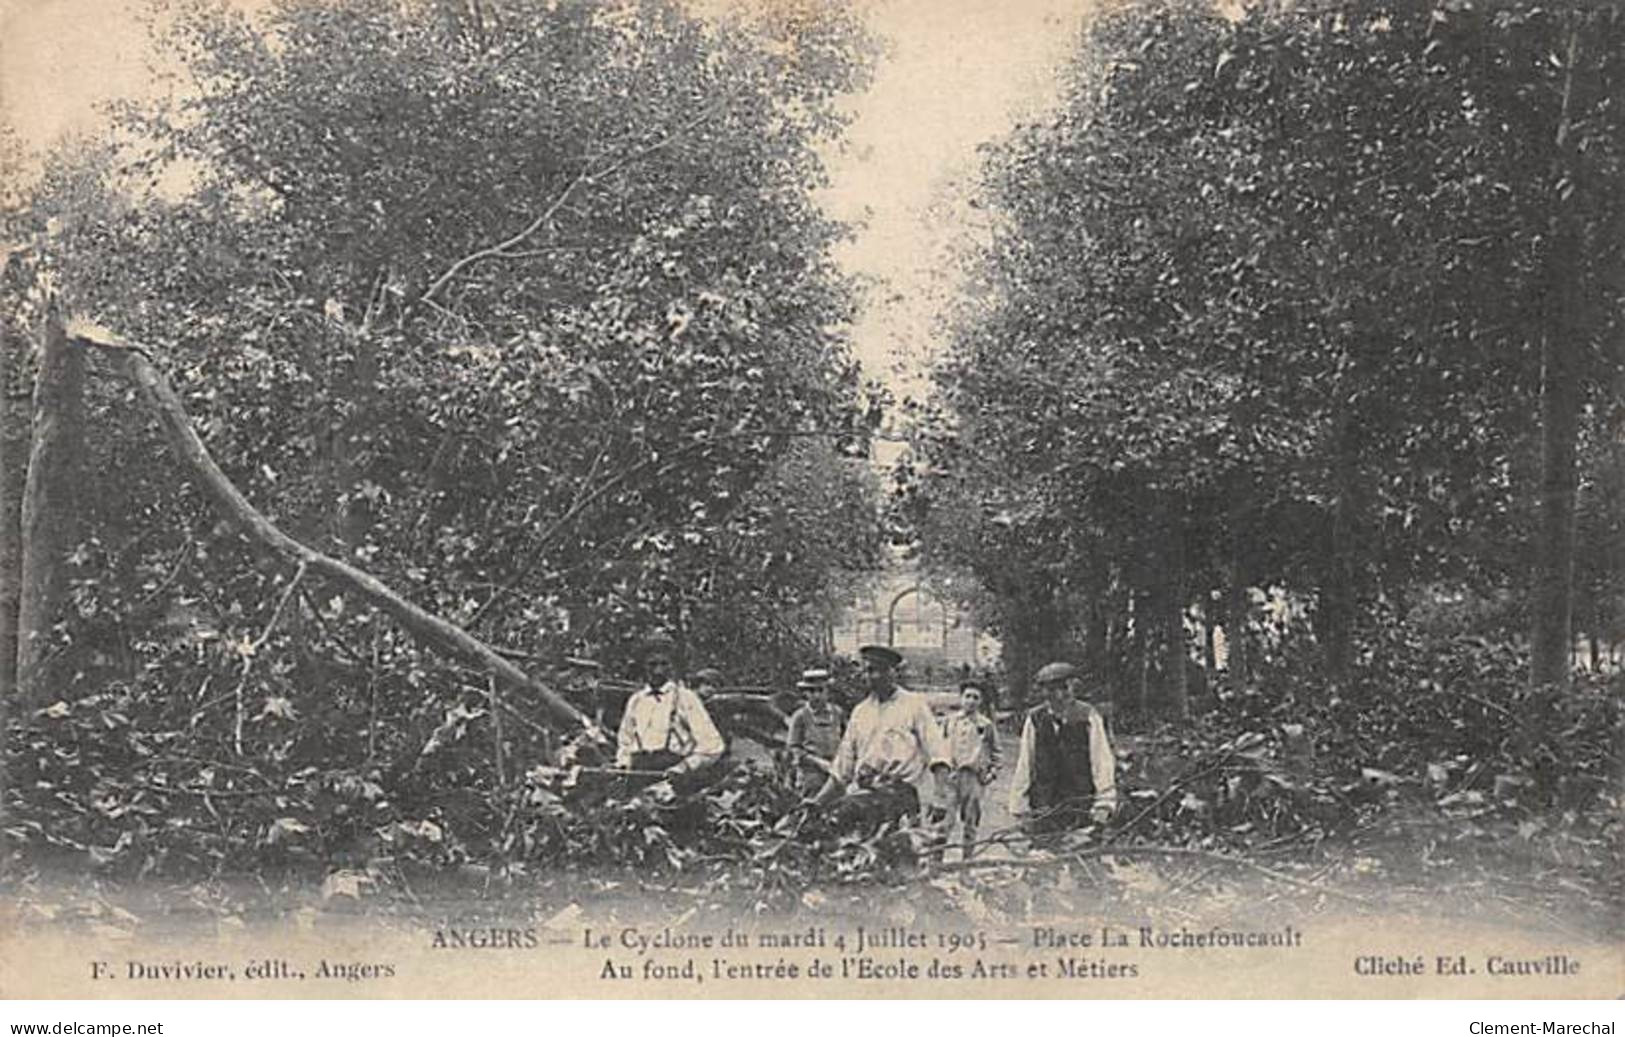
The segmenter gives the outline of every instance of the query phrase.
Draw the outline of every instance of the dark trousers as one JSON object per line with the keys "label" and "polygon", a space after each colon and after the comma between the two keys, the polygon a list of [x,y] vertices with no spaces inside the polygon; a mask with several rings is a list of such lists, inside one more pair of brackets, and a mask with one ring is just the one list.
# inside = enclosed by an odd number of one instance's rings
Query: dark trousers
{"label": "dark trousers", "polygon": [[918,791],[912,783],[894,780],[880,783],[846,796],[837,805],[834,815],[834,823],[839,829],[871,835],[884,824],[918,817],[921,807]]}
{"label": "dark trousers", "polygon": [[631,770],[663,771],[681,762],[684,758],[677,753],[667,750],[638,751],[632,755],[630,766]]}

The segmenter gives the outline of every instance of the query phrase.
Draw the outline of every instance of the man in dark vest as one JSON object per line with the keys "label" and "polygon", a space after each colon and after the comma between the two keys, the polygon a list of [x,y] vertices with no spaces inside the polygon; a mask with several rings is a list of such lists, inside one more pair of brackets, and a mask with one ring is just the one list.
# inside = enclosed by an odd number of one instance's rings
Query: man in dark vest
{"label": "man in dark vest", "polygon": [[1027,713],[1010,791],[1010,810],[1032,835],[1050,835],[1108,819],[1116,807],[1115,760],[1101,713],[1077,696],[1078,673],[1070,663],[1058,662],[1046,665],[1035,674],[1034,683],[1045,700]]}

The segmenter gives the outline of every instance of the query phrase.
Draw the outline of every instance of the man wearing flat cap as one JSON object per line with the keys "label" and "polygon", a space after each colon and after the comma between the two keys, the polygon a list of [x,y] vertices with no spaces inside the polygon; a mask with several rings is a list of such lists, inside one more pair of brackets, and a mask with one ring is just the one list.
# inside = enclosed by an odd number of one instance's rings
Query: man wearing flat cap
{"label": "man wearing flat cap", "polygon": [[851,785],[895,798],[897,816],[918,815],[920,802],[918,784],[929,770],[940,789],[948,771],[949,753],[944,735],[924,696],[899,688],[894,675],[903,658],[887,646],[871,645],[859,649],[865,671],[866,697],[853,708],[831,764],[831,775],[811,801],[820,805],[837,799]]}
{"label": "man wearing flat cap", "polygon": [[725,744],[699,695],[674,675],[675,646],[669,638],[658,634],[645,644],[643,656],[645,684],[627,701],[617,735],[616,765],[636,770],[663,770],[675,775],[697,770],[717,761],[725,751]]}
{"label": "man wearing flat cap", "polygon": [[785,743],[789,752],[788,768],[796,775],[798,788],[808,792],[815,791],[828,779],[828,763],[833,760],[841,740],[845,719],[844,711],[830,700],[831,676],[827,669],[811,668],[803,671],[796,688],[806,697],[804,703],[789,717]]}
{"label": "man wearing flat cap", "polygon": [[1115,760],[1102,714],[1077,696],[1077,668],[1060,661],[1042,667],[1033,679],[1046,701],[1029,711],[1023,728],[1010,793],[1010,810],[1035,835],[1058,833],[1108,819],[1116,807]]}

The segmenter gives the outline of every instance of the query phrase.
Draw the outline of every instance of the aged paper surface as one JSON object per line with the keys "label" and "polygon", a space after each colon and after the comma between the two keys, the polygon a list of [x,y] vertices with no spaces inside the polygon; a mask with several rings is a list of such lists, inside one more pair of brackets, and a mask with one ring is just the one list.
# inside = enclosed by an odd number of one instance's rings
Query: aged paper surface
{"label": "aged paper surface", "polygon": [[[1344,886],[1198,851],[1186,858],[1110,852],[1085,838],[1081,860],[1013,854],[868,884],[773,891],[720,881],[685,888],[682,875],[649,876],[625,869],[541,879],[464,873],[372,899],[367,882],[346,871],[319,890],[258,894],[251,876],[203,884],[194,898],[181,888],[43,877],[0,894],[0,995],[9,998],[959,998],[1613,998],[1625,993],[1625,951],[1617,905],[1565,917],[1526,897],[1527,887],[1461,895],[1396,874]],[[843,259],[857,274],[891,281],[898,298],[869,315],[855,346],[863,361],[906,386],[922,371],[911,336],[929,317],[907,297],[931,280],[920,254],[943,244],[912,227],[947,180],[969,175],[977,142],[1005,131],[1019,114],[1043,109],[1047,70],[1087,3],[1051,0],[996,4],[973,0],[876,0],[878,29],[895,41],[869,100],[858,99],[849,149],[829,157],[834,180],[821,201],[841,218],[872,221]],[[36,147],[65,132],[97,132],[93,103],[147,89],[137,18],[95,0],[5,0],[0,9],[0,94],[6,115]]]}
{"label": "aged paper surface", "polygon": [[1258,901],[1242,916],[1219,922],[1155,909],[1140,917],[1093,910],[1020,922],[977,922],[963,916],[934,920],[905,909],[909,893],[901,889],[868,918],[810,908],[757,917],[727,907],[659,916],[654,896],[629,895],[621,909],[526,904],[495,911],[490,903],[424,905],[447,920],[440,923],[336,915],[330,905],[303,908],[282,919],[165,920],[142,927],[166,934],[127,936],[116,918],[81,933],[14,919],[0,960],[9,997],[152,998],[847,998],[1382,998],[1617,998],[1624,964],[1617,942],[1562,926],[1473,923],[1449,916],[1446,904],[1404,912],[1378,908],[1363,912]]}

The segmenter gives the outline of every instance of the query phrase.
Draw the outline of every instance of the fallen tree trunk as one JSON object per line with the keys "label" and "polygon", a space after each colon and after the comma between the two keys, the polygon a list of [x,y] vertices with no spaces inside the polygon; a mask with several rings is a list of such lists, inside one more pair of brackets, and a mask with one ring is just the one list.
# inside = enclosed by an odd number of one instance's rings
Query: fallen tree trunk
{"label": "fallen tree trunk", "polygon": [[594,722],[551,689],[529,676],[496,650],[459,627],[405,599],[371,574],[313,549],[287,535],[249,502],[218,466],[191,425],[186,409],[171,385],[140,348],[75,336],[72,341],[76,346],[98,349],[117,359],[156,412],[164,437],[199,489],[209,498],[227,521],[257,544],[384,611],[416,638],[457,659],[490,673],[507,685],[536,696],[554,723],[567,731],[584,730],[596,740],[605,737]]}

